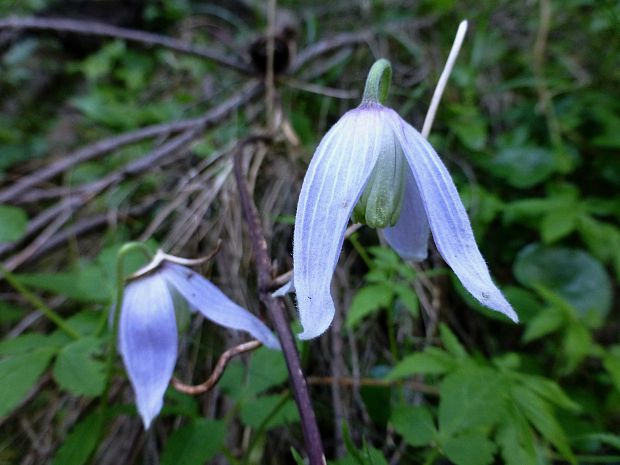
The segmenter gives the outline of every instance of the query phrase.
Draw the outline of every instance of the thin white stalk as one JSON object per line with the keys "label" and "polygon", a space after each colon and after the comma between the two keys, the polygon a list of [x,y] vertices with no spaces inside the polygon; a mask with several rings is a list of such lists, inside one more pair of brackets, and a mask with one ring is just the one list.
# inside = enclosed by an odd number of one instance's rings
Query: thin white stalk
{"label": "thin white stalk", "polygon": [[468,24],[467,20],[465,20],[460,23],[450,52],[443,70],[441,74],[433,95],[429,108],[426,115],[421,133],[423,137],[427,138],[431,130],[435,116],[445,88],[455,62],[457,58],[467,30]]}

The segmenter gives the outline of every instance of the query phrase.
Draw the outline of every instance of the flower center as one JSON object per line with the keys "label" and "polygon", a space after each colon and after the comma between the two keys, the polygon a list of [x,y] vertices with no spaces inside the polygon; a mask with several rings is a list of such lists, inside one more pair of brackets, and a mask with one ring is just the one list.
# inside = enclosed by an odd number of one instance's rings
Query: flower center
{"label": "flower center", "polygon": [[406,161],[402,150],[395,136],[384,138],[378,160],[375,167],[353,212],[352,218],[354,222],[365,224],[374,228],[383,228],[395,225],[400,216],[404,192],[405,168]]}

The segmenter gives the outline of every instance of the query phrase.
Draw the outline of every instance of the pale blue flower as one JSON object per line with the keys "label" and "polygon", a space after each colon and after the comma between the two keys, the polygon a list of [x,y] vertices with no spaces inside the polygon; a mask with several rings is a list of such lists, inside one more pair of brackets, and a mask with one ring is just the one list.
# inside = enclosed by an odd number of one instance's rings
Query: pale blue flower
{"label": "pale blue flower", "polygon": [[362,218],[369,225],[381,228],[388,244],[404,259],[418,261],[426,258],[430,232],[439,252],[467,290],[482,304],[506,315],[517,323],[518,316],[491,279],[487,266],[477,246],[467,214],[449,173],[434,149],[420,133],[401,118],[395,111],[378,103],[379,99],[367,98],[366,93],[361,106],[347,112],[329,131],[321,141],[312,159],[303,182],[296,213],[293,250],[294,284],[303,332],[299,336],[302,340],[320,336],[331,324],[335,310],[330,288],[332,278],[341,250],[348,221],[355,209],[354,219]]}
{"label": "pale blue flower", "polygon": [[233,329],[246,331],[265,345],[273,349],[280,349],[279,343],[271,331],[255,316],[233,302],[208,280],[190,269],[167,260],[154,260],[155,265],[149,265],[125,286],[119,324],[119,349],[135,394],[137,407],[146,429],[162,408],[164,394],[172,376],[177,356],[177,327],[172,292],[176,292],[188,302],[191,309],[199,312],[214,323]]}

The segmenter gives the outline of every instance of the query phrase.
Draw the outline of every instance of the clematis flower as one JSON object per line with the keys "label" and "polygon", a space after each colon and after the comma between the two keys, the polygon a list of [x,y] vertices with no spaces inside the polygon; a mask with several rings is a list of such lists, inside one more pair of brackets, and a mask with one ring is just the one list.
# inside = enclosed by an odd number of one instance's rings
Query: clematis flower
{"label": "clematis flower", "polygon": [[477,246],[467,214],[449,173],[436,152],[426,139],[395,112],[381,103],[387,95],[392,68],[387,60],[379,60],[372,67],[368,77],[362,103],[356,108],[345,113],[323,138],[315,152],[303,182],[296,213],[293,250],[294,270],[294,284],[303,332],[299,336],[301,340],[320,336],[331,323],[335,310],[330,288],[332,277],[343,243],[346,226],[352,214],[354,220],[382,230],[387,243],[404,259],[418,261],[426,258],[430,233],[439,252],[467,290],[483,305],[506,315],[517,323],[517,315],[492,280],[486,264]]}
{"label": "clematis flower", "polygon": [[164,394],[172,376],[177,356],[177,327],[172,293],[176,292],[189,303],[191,309],[199,312],[212,322],[231,329],[246,331],[269,348],[280,349],[279,342],[265,324],[249,312],[233,302],[208,280],[180,263],[193,264],[192,260],[181,259],[158,252],[151,263],[130,277],[130,282],[126,285],[119,318],[119,349],[136,397],[137,408],[147,429],[162,408]]}

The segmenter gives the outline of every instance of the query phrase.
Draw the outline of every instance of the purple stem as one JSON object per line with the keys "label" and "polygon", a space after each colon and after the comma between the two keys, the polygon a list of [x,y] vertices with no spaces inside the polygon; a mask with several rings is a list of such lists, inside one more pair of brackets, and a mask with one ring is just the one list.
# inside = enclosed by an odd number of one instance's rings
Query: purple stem
{"label": "purple stem", "polygon": [[269,137],[255,136],[240,142],[234,156],[234,172],[239,191],[243,212],[254,252],[258,278],[259,297],[267,309],[280,341],[288,369],[295,400],[300,414],[301,424],[310,465],[326,465],[322,442],[299,357],[291,331],[285,316],[283,302],[271,296],[272,280],[272,270],[271,261],[268,254],[267,245],[257,209],[254,203],[241,167],[241,159],[244,147],[248,144],[262,140],[269,140]]}

